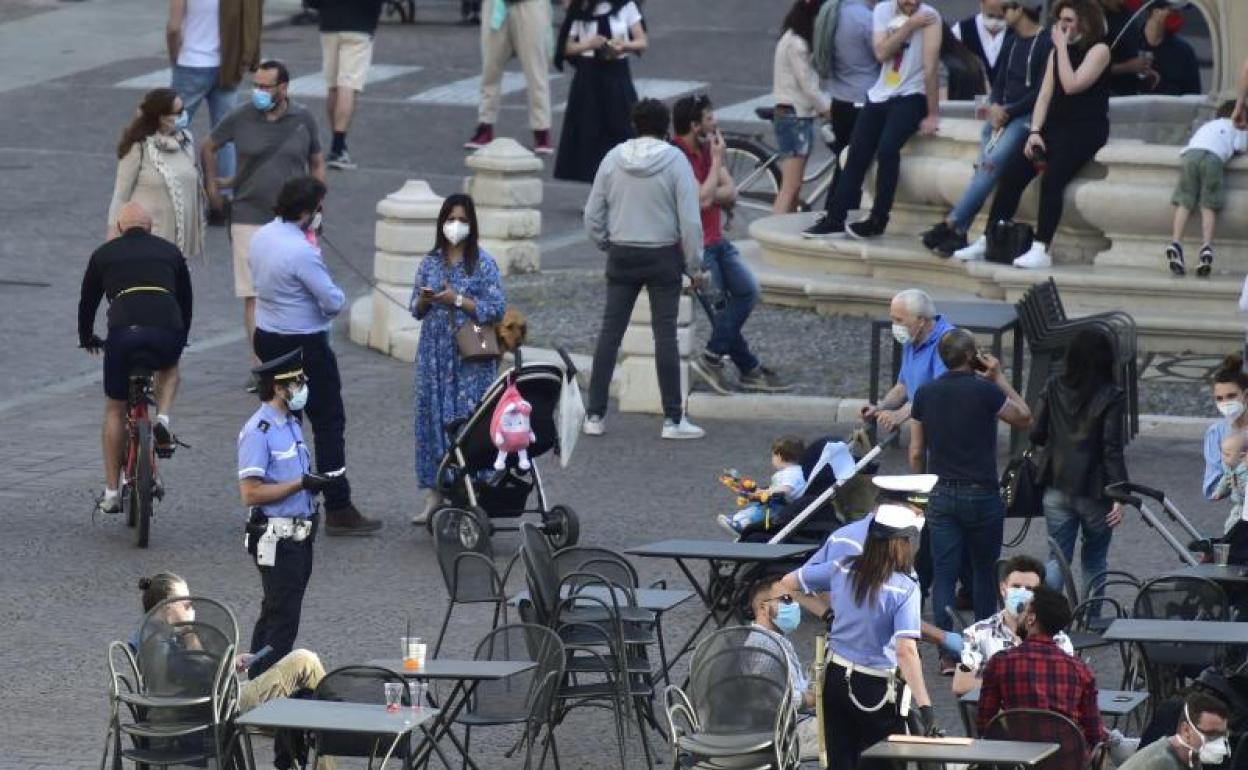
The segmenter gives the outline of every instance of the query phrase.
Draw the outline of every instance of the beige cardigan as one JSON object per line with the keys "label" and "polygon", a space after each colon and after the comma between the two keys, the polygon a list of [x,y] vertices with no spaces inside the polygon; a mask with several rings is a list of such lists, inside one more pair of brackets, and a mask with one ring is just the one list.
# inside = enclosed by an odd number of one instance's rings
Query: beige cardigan
{"label": "beige cardigan", "polygon": [[797,117],[812,117],[819,113],[826,112],[830,107],[830,98],[821,90],[818,76],[813,67],[812,54],[805,40],[791,30],[786,30],[776,45],[774,57],[772,98],[775,103],[793,106]]}
{"label": "beige cardigan", "polygon": [[165,148],[160,150],[160,157],[178,188],[182,203],[181,230],[179,234],[178,213],[167,180],[157,167],[152,155],[152,144],[146,141],[136,142],[118,164],[114,189],[108,212],[108,228],[111,237],[122,205],[130,200],[139,203],[150,213],[153,221],[152,233],[177,245],[188,259],[202,254],[205,217],[201,195],[201,182],[193,144],[188,133],[185,144],[180,146],[173,137],[161,137],[156,140]]}

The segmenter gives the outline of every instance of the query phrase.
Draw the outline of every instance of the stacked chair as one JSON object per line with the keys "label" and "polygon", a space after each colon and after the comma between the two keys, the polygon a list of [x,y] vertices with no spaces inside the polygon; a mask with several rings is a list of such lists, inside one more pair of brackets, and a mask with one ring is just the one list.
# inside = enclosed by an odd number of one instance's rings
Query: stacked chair
{"label": "stacked chair", "polygon": [[224,767],[237,738],[233,721],[238,712],[239,682],[233,668],[238,642],[237,622],[232,612],[217,601],[196,597],[173,597],[162,602],[146,613],[134,649],[126,642],[113,642],[108,649],[110,673],[110,716],[102,767],[111,762],[113,770],[121,770],[126,760],[151,769],[179,765],[203,765],[211,758],[218,767]]}
{"label": "stacked chair", "polygon": [[1075,334],[1086,328],[1100,329],[1109,336],[1114,345],[1116,381],[1128,396],[1128,406],[1125,417],[1124,435],[1128,441],[1139,432],[1139,418],[1137,329],[1133,318],[1125,312],[1111,311],[1070,319],[1067,315],[1055,282],[1051,277],[1047,281],[1033,285],[1016,304],[1017,313],[1031,353],[1030,368],[1024,395],[1029,404],[1034,404],[1050,377],[1064,371],[1065,353]]}
{"label": "stacked chair", "polygon": [[448,594],[448,604],[433,651],[433,658],[438,657],[454,608],[461,604],[494,604],[491,628],[497,628],[500,616],[507,623],[506,584],[517,559],[513,558],[500,573],[497,565],[488,528],[481,526],[479,517],[467,510],[449,507],[440,509],[434,513],[431,523],[435,552]]}

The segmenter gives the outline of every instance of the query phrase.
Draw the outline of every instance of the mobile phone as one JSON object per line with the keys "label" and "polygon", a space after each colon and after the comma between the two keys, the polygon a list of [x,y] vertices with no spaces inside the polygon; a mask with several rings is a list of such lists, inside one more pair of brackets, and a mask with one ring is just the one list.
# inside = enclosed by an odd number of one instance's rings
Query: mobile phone
{"label": "mobile phone", "polygon": [[429,287],[421,287],[419,291],[421,296],[428,298],[434,296],[434,291]]}
{"label": "mobile phone", "polygon": [[982,372],[987,370],[987,366],[980,354],[977,351],[971,363],[973,370]]}

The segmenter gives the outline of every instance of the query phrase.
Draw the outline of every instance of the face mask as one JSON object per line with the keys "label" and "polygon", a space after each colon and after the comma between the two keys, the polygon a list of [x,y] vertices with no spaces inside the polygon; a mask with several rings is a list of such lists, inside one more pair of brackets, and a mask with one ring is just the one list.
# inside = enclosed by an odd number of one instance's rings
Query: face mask
{"label": "face mask", "polygon": [[991,34],[998,34],[1006,28],[1006,23],[1004,18],[998,17],[985,17],[983,21],[985,29]]}
{"label": "face mask", "polygon": [[174,126],[175,131],[185,130],[189,124],[189,118],[187,113],[184,109],[178,116],[175,121]]}
{"label": "face mask", "polygon": [[1239,418],[1245,412],[1245,405],[1241,400],[1218,402],[1216,407],[1226,420],[1233,421]]}
{"label": "face mask", "polygon": [[274,98],[269,92],[259,89],[254,89],[251,96],[251,100],[254,107],[261,112],[266,112],[273,108],[275,104]]}
{"label": "face mask", "polygon": [[319,232],[320,229],[323,222],[323,216],[321,211],[316,211],[305,229],[310,231]]}
{"label": "face mask", "polygon": [[1004,604],[1006,612],[1011,615],[1016,617],[1020,615],[1027,604],[1031,602],[1034,595],[1030,589],[1023,587],[1008,587]]}
{"label": "face mask", "polygon": [[471,231],[470,226],[466,223],[453,220],[448,220],[443,225],[442,230],[443,234],[452,245],[457,245],[467,238]]}
{"label": "face mask", "polygon": [[309,391],[308,386],[304,384],[287,398],[287,405],[290,410],[295,411],[300,411],[305,407],[308,399]]}
{"label": "face mask", "polygon": [[892,334],[897,343],[904,346],[912,341],[912,335],[905,325],[894,323],[891,328]]}
{"label": "face mask", "polygon": [[1184,705],[1184,719],[1189,727],[1199,738],[1201,742],[1200,747],[1194,747],[1179,739],[1182,744],[1191,751],[1198,752],[1199,760],[1202,765],[1220,765],[1230,752],[1227,738],[1223,737],[1213,740],[1207,739],[1191,720],[1187,706]]}
{"label": "face mask", "polygon": [[783,634],[788,635],[792,633],[799,627],[801,619],[801,610],[799,605],[795,602],[791,602],[787,604],[781,603],[778,608],[776,617],[774,621],[776,626]]}

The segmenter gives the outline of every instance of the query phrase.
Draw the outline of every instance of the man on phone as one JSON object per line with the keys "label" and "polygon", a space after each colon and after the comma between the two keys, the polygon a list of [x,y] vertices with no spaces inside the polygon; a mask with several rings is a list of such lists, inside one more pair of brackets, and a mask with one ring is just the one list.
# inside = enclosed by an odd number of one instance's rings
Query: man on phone
{"label": "man on phone", "polygon": [[[966,549],[971,553],[973,603],[976,621],[992,616],[997,607],[995,564],[1000,552],[1005,511],[1000,494],[996,461],[998,420],[1021,430],[1030,426],[1031,410],[1002,374],[999,362],[994,356],[979,352],[973,335],[965,329],[953,329],[940,340],[938,350],[947,372],[917,390],[913,400],[909,455],[911,470],[939,475],[927,508],[933,571],[932,608],[941,628],[951,630],[951,621],[944,609],[953,604],[955,586]],[[950,657],[942,662],[942,672],[952,673],[955,663]]]}
{"label": "man on phone", "polygon": [[739,371],[738,384],[745,391],[780,392],[792,389],[775,372],[761,364],[741,332],[758,300],[760,284],[735,247],[723,234],[722,208],[733,206],[737,196],[736,188],[724,164],[726,144],[719,132],[709,96],[698,95],[681,98],[674,105],[672,115],[675,144],[688,158],[697,182],[703,232],[702,268],[710,274],[712,283],[720,297],[711,335],[702,354],[692,357],[691,366],[716,392],[726,395],[733,391],[723,359],[728,357]]}

